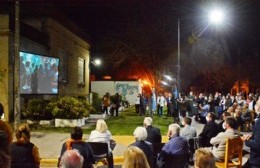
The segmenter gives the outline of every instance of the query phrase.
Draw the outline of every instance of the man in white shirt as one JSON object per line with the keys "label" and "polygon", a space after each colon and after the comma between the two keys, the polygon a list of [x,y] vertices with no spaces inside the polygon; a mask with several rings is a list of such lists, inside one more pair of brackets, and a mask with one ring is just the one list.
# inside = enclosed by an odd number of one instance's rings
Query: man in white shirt
{"label": "man in white shirt", "polygon": [[166,102],[165,98],[161,95],[163,94],[159,94],[158,99],[157,97],[158,111],[158,116],[162,116],[163,114],[163,108]]}

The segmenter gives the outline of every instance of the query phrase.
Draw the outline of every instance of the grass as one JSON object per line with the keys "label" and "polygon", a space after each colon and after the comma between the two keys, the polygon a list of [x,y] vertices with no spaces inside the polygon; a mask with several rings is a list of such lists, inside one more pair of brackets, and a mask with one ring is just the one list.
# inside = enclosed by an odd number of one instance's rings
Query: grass
{"label": "grass", "polygon": [[[133,106],[132,106],[120,113],[118,117],[110,117],[110,118],[106,120],[106,122],[110,131],[111,131],[112,135],[133,135],[134,129],[138,126],[143,126],[143,123],[144,117],[139,115],[135,113],[135,110]],[[160,128],[162,135],[166,135],[168,127],[168,125],[172,123],[173,121],[172,117],[164,117],[166,116],[158,117],[157,115],[153,117],[153,125],[156,127]],[[43,126],[35,125],[30,127],[32,131],[49,132],[70,133],[72,129],[67,127],[63,128],[58,128],[51,126]],[[88,134],[93,130],[95,129],[95,125],[93,125],[87,128],[83,128],[84,132],[84,134]]]}

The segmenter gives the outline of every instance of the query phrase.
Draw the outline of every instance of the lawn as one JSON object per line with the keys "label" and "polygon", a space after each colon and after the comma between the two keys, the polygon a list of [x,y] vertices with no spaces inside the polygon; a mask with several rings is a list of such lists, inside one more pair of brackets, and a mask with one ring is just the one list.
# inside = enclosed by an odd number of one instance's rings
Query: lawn
{"label": "lawn", "polygon": [[[113,135],[133,135],[134,129],[138,126],[143,126],[143,123],[144,117],[139,115],[135,113],[135,110],[133,106],[132,106],[120,113],[118,117],[110,117],[110,118],[106,120],[108,127],[112,134]],[[156,127],[160,128],[162,135],[166,135],[168,127],[168,125],[172,123],[173,119],[170,117],[166,117],[165,115],[159,118],[156,114],[153,119],[154,121],[153,125]],[[31,126],[32,131],[54,132],[58,132],[69,133],[71,132],[71,128],[60,128],[41,126]],[[95,125],[93,125],[88,128],[83,128],[85,134],[89,134],[91,130],[95,130]]]}

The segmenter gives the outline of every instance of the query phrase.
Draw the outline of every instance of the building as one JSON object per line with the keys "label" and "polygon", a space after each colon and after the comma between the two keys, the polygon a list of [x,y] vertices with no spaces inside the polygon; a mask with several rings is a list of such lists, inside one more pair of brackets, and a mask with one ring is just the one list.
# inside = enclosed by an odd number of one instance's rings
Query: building
{"label": "building", "polygon": [[[69,20],[63,16],[56,13],[56,12],[40,15],[40,12],[36,14],[25,11],[28,13],[21,17],[20,24],[20,50],[27,53],[40,55],[58,59],[59,61],[57,84],[58,94],[46,94],[38,93],[28,94],[28,93],[20,95],[21,99],[21,109],[28,100],[35,98],[39,98],[48,99],[54,96],[60,95],[81,96],[87,96],[89,93],[89,73],[90,51],[90,45],[83,32]],[[15,62],[20,61],[14,59],[14,15],[7,12],[6,13],[2,12],[0,15],[0,55],[1,59],[0,64],[0,102],[4,105],[5,111],[5,120],[13,120],[14,102],[14,76],[16,75],[14,69]],[[27,62],[33,61],[28,58]],[[20,76],[21,74],[21,66],[20,68]]]}

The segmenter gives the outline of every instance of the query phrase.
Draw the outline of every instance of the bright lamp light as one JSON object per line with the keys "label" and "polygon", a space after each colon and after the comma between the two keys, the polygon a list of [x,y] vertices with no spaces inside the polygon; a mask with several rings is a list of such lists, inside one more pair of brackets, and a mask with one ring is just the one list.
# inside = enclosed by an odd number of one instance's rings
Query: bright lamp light
{"label": "bright lamp light", "polygon": [[100,59],[96,59],[93,61],[94,65],[98,65],[96,66],[101,65],[101,60]]}
{"label": "bright lamp light", "polygon": [[209,21],[214,24],[219,24],[223,22],[224,18],[224,14],[222,10],[218,9],[215,9],[209,13]]}

